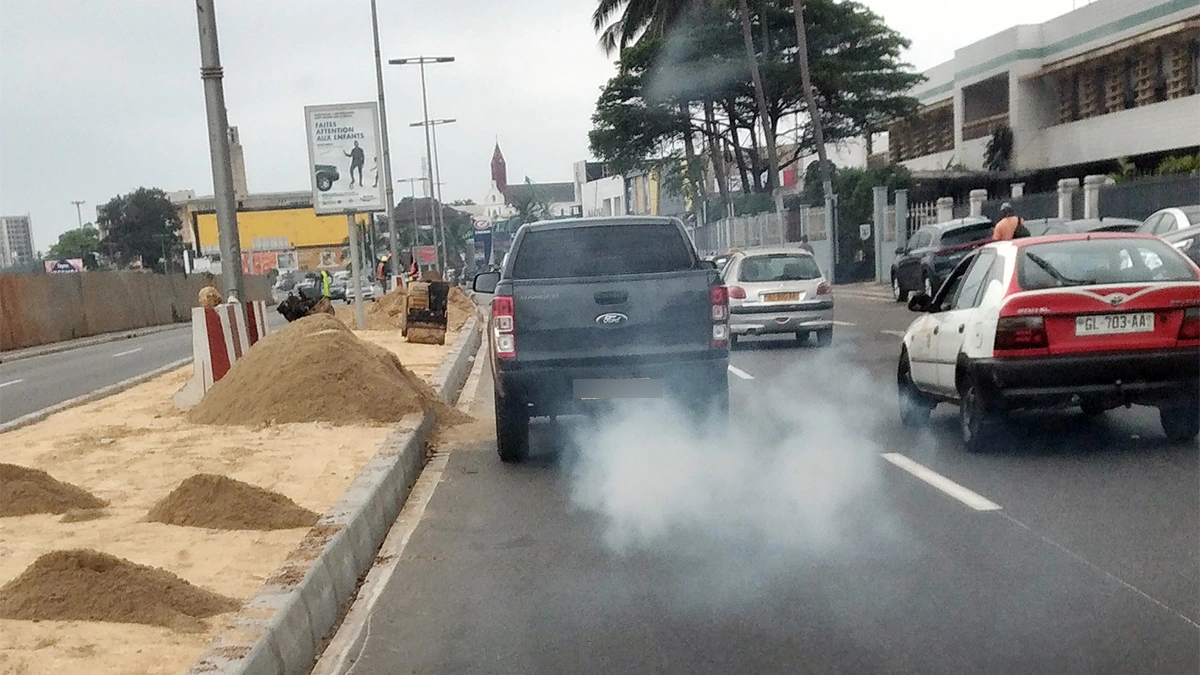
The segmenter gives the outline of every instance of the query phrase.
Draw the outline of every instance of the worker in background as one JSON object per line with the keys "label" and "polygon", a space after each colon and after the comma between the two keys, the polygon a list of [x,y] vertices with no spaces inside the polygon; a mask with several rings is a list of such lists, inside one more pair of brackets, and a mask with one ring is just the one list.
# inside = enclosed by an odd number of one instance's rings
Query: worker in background
{"label": "worker in background", "polygon": [[1000,219],[996,224],[993,231],[993,241],[1003,241],[1030,236],[1030,232],[1025,226],[1022,219],[1018,216],[1010,203],[1004,202],[1000,209]]}

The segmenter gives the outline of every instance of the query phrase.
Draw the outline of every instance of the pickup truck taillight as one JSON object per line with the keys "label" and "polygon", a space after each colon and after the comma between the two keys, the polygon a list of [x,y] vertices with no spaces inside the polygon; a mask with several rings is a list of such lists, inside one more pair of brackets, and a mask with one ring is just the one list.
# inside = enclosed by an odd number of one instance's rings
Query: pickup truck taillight
{"label": "pickup truck taillight", "polygon": [[492,309],[495,357],[505,359],[512,359],[516,357],[514,299],[509,296],[498,296],[493,298]]}
{"label": "pickup truck taillight", "polygon": [[1048,347],[1048,340],[1042,316],[1021,316],[1019,317],[1003,317],[998,320],[995,337],[995,350],[1001,350],[1042,349]]}
{"label": "pickup truck taillight", "polygon": [[1187,308],[1185,312],[1183,321],[1181,325],[1178,337],[1179,340],[1200,340],[1200,307]]}
{"label": "pickup truck taillight", "polygon": [[714,348],[727,348],[729,340],[729,327],[728,323],[729,317],[729,290],[724,286],[712,286],[710,290],[710,314],[712,322],[712,329],[710,346]]}

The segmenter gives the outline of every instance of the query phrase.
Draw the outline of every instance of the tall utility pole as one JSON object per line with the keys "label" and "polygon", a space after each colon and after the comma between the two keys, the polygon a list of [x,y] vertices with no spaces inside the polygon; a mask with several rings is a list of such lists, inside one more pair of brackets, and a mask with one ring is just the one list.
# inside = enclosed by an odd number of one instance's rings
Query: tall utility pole
{"label": "tall utility pole", "polygon": [[825,146],[822,123],[812,87],[807,46],[806,28],[803,15],[803,0],[794,0],[794,12],[798,43],[798,52],[797,56],[810,120],[813,125],[814,135],[822,177],[824,197],[824,216],[826,235],[830,239],[833,258],[831,272],[831,278],[836,284],[839,247],[835,209],[836,202],[832,184],[832,172],[829,164]]}
{"label": "tall utility pole", "polygon": [[431,172],[433,185],[431,192],[438,204],[436,221],[434,225],[437,229],[437,233],[441,243],[440,255],[443,265],[448,263],[448,250],[445,233],[441,191],[442,183],[440,179],[440,162],[437,144],[436,131],[436,125],[455,123],[456,118],[430,120],[410,124],[410,127],[426,126],[432,138],[432,147],[433,163]]}
{"label": "tall utility pole", "polygon": [[[399,248],[397,230],[394,213],[394,188],[390,160],[390,151],[382,67],[376,0],[371,0],[371,8],[378,100],[382,140],[383,163],[382,167],[386,198],[386,217],[388,222],[389,246],[392,262],[392,275],[398,274]],[[384,282],[386,293],[390,279]]]}
{"label": "tall utility pole", "polygon": [[214,4],[214,0],[196,0],[201,57],[201,76],[204,84],[208,130],[222,267],[222,279],[226,296],[233,296],[238,301],[246,301],[242,269],[242,259],[239,239],[227,115],[222,84],[223,72],[220,62]]}
{"label": "tall utility pole", "polygon": [[72,200],[71,203],[76,207],[77,211],[78,226],[81,230],[83,226],[81,212],[81,205],[86,202],[82,200]]}
{"label": "tall utility pole", "polygon": [[[428,63],[447,63],[454,62],[455,57],[432,57],[420,56],[408,58],[389,59],[388,63],[392,65],[406,65],[417,64],[420,68],[422,95],[423,115],[428,166],[431,176],[430,195],[434,194],[436,190],[436,181],[432,176],[434,162],[431,139],[431,129],[429,121],[426,80],[424,66]],[[431,204],[431,216],[435,223],[439,221],[440,204]],[[445,261],[442,257],[443,249],[439,249],[439,272],[444,273],[445,267]],[[435,240],[438,232],[435,228]]]}

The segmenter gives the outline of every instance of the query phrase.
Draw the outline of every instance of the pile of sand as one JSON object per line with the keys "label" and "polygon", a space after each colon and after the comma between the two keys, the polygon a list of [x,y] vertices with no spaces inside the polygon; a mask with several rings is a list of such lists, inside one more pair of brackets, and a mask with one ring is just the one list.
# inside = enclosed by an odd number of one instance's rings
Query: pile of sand
{"label": "pile of sand", "polygon": [[[365,330],[401,330],[405,327],[407,297],[403,288],[399,288],[388,293],[379,298],[374,302],[364,303]],[[335,315],[348,326],[357,328],[354,305],[338,306],[335,311]]]}
{"label": "pile of sand", "polygon": [[149,522],[223,530],[276,530],[312,527],[319,518],[318,514],[300,506],[284,495],[224,476],[212,474],[197,474],[186,479],[173,491],[153,506],[145,518]]}
{"label": "pile of sand", "polygon": [[68,620],[147,624],[186,630],[203,629],[201,619],[238,609],[240,602],[197,587],[167,571],[138,564],[93,550],[79,549],[50,552],[41,556],[17,578],[0,588],[0,618],[22,620]]}
{"label": "pile of sand", "polygon": [[107,503],[80,488],[57,480],[43,471],[0,462],[0,517],[19,516],[48,513],[61,514],[75,510],[91,510],[103,508]]}
{"label": "pile of sand", "polygon": [[453,421],[453,409],[441,402],[431,387],[404,367],[394,353],[358,338],[344,323],[326,314],[303,318],[264,338],[221,379],[187,415],[193,423],[257,426],[269,424],[324,422],[340,425],[394,424],[409,414],[435,410],[442,421]]}
{"label": "pile of sand", "polygon": [[449,330],[460,331],[466,324],[472,316],[476,316],[477,312],[475,303],[460,287],[454,286],[449,290],[448,303],[448,312],[447,321]]}

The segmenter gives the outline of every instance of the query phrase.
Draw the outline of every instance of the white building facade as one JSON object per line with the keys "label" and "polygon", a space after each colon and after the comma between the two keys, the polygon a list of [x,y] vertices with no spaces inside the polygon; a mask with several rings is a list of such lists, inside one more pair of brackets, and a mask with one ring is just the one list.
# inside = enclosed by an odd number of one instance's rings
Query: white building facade
{"label": "white building facade", "polygon": [[1082,165],[1175,150],[1190,151],[1200,144],[1200,4],[1195,0],[1099,0],[1039,25],[1019,25],[956,51],[954,59],[925,72],[928,80],[911,92],[923,106],[916,116],[891,125],[888,144],[890,159],[913,170],[933,171],[949,168],[984,169],[984,151],[994,130],[1008,126],[1013,132],[1012,168],[1023,171]]}

